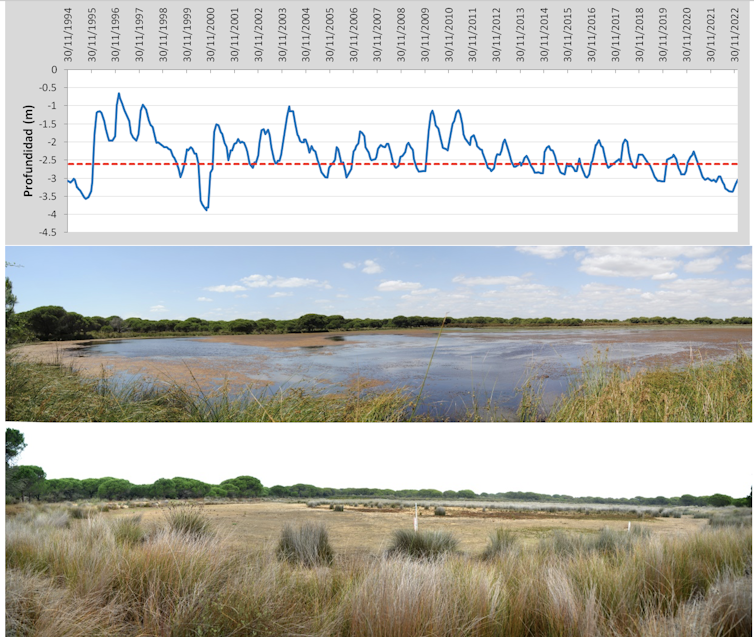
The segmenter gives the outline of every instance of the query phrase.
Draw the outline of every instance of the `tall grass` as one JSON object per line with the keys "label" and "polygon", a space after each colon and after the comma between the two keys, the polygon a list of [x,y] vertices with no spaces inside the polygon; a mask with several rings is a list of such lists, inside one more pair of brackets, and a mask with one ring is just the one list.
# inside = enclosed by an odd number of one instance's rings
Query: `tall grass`
{"label": "tall grass", "polygon": [[197,507],[191,506],[182,506],[178,507],[173,507],[166,511],[165,516],[168,526],[173,532],[185,534],[191,537],[198,537],[211,536],[213,533],[212,525],[208,517],[201,512]]}
{"label": "tall grass", "polygon": [[251,552],[232,548],[226,535],[198,536],[174,531],[164,522],[137,542],[116,541],[117,518],[102,515],[71,521],[68,526],[52,524],[49,513],[17,515],[6,520],[6,634],[24,636],[108,637],[138,635],[189,637],[213,635],[409,636],[516,637],[546,636],[621,637],[673,635],[742,637],[751,634],[751,529],[743,527],[710,527],[688,537],[636,536],[628,544],[610,541],[610,551],[594,548],[563,553],[525,547],[500,554],[495,560],[479,560],[478,556],[447,552],[431,560],[414,559],[400,554],[349,558],[333,556],[328,567],[301,569],[298,561],[279,560],[273,550]]}
{"label": "tall grass", "polygon": [[743,508],[739,509],[730,509],[716,512],[710,515],[708,521],[709,525],[713,527],[738,526],[751,528],[752,524],[752,512],[751,508]]}
{"label": "tall grass", "polygon": [[397,529],[393,532],[391,544],[387,551],[387,555],[401,555],[407,557],[433,559],[453,552],[458,548],[459,540],[449,532],[440,530],[424,530],[418,531],[403,529]]}
{"label": "tall grass", "polygon": [[483,559],[491,559],[505,555],[512,551],[516,550],[520,546],[518,537],[512,530],[499,527],[490,535],[489,542],[482,555]]}
{"label": "tall grass", "polygon": [[331,564],[333,560],[333,551],[329,541],[328,531],[324,525],[312,523],[305,523],[299,526],[288,525],[284,526],[277,547],[277,554],[279,558],[293,564],[299,564],[306,567],[318,566]]}
{"label": "tall grass", "polygon": [[581,367],[574,372],[568,389],[544,416],[542,412],[544,386],[529,379],[521,389],[522,397],[518,412],[519,419],[523,421],[545,420],[565,422],[752,422],[752,356],[741,347],[732,359],[714,362],[706,361],[701,356],[682,368],[668,365],[639,370],[633,373],[627,368],[609,361],[607,352],[596,351],[592,358],[584,360]]}
{"label": "tall grass", "polygon": [[98,378],[88,378],[62,363],[45,364],[28,362],[6,351],[6,420],[41,422],[373,422],[405,421],[411,409],[411,397],[404,388],[380,391],[349,387],[337,393],[327,393],[319,388],[308,389],[297,387],[282,389],[276,392],[260,391],[248,388],[236,393],[227,383],[213,391],[205,393],[197,382],[187,385],[170,381],[160,384],[137,381],[118,383],[104,373]]}
{"label": "tall grass", "polygon": [[[238,391],[226,383],[211,391],[205,391],[196,379],[188,384],[169,380],[163,383],[140,381],[117,383],[103,371],[101,378],[85,378],[59,356],[48,364],[32,363],[6,351],[6,421],[174,422],[390,422],[429,418],[440,420],[457,415],[428,412],[417,416],[431,368],[432,360],[442,334],[441,327],[417,397],[405,388],[364,390],[358,383],[330,393],[322,388],[290,387],[271,392],[250,387]],[[661,366],[632,372],[628,368],[609,362],[607,352],[597,351],[574,371],[568,389],[549,410],[545,409],[545,383],[541,374],[532,373],[517,390],[519,401],[516,416],[520,421],[605,422],[663,421],[750,422],[752,418],[752,356],[741,348],[733,359],[713,363],[700,358],[683,367]],[[504,403],[493,403],[491,395],[483,407],[474,395],[473,405],[461,419],[473,420],[488,419],[505,420],[508,416]]]}
{"label": "tall grass", "polygon": [[118,543],[128,545],[134,545],[146,539],[146,533],[141,524],[142,515],[135,515],[133,516],[127,516],[119,518],[112,523],[111,527],[114,539]]}

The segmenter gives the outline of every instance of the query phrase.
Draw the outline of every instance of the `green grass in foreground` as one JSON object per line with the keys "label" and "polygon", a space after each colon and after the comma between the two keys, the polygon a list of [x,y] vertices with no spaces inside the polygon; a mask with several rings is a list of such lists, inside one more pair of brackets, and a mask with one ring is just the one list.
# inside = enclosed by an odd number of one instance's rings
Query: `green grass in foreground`
{"label": "green grass in foreground", "polygon": [[[183,637],[215,636],[418,637],[750,637],[752,628],[751,585],[752,527],[709,527],[679,536],[648,535],[615,529],[589,537],[575,532],[555,541],[552,535],[533,547],[518,546],[486,555],[446,551],[432,559],[395,554],[342,554],[324,538],[326,557],[311,562],[288,558],[287,550],[250,550],[233,545],[231,535],[198,535],[175,531],[166,523],[146,523],[134,515],[131,529],[124,535],[122,518],[103,513],[88,519],[70,520],[65,507],[29,507],[6,521],[6,633],[21,637],[122,637],[126,636]],[[322,530],[307,534],[305,543],[315,548],[323,544]],[[291,528],[280,536],[283,545]]]}
{"label": "green grass in foreground", "polygon": [[353,385],[338,393],[327,393],[320,389],[291,388],[274,394],[246,391],[234,397],[226,386],[210,393],[173,383],[158,388],[138,381],[117,385],[104,377],[99,379],[87,378],[70,367],[60,364],[41,364],[24,361],[6,351],[6,421],[56,422],[389,422],[406,420],[411,411],[411,396],[402,388],[385,391],[365,390]]}
{"label": "green grass in foreground", "polygon": [[[307,389],[295,387],[272,394],[247,390],[234,397],[226,386],[208,394],[192,386],[169,383],[158,388],[138,381],[117,385],[107,378],[94,379],[85,377],[61,363],[49,365],[23,361],[11,351],[6,353],[6,421],[90,422],[151,422],[172,421],[217,422],[390,422],[414,420],[418,398],[405,388],[389,390],[365,390],[355,385],[333,394],[321,388]],[[544,383],[535,376],[530,377],[519,390],[521,398],[516,417],[522,421],[591,422],[752,422],[752,358],[741,348],[733,359],[715,362],[699,360],[684,367],[666,365],[631,373],[625,368],[607,361],[607,353],[598,352],[574,371],[569,388],[548,411],[544,409]],[[469,409],[465,415],[432,413],[431,420],[502,420],[497,404],[489,404]]]}
{"label": "green grass in foreground", "polygon": [[752,422],[752,359],[750,354],[741,348],[732,359],[715,362],[700,360],[684,367],[660,366],[630,374],[626,368],[609,362],[606,352],[598,352],[590,359],[585,360],[581,368],[575,373],[567,390],[546,414],[542,407],[544,397],[542,383],[532,379],[528,379],[521,390],[522,398],[518,413],[521,421],[543,420],[562,422]]}

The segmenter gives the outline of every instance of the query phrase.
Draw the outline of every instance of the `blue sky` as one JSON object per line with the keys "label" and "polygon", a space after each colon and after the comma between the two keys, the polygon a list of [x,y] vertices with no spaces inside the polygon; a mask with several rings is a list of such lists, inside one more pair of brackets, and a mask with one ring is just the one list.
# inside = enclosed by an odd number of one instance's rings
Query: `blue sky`
{"label": "blue sky", "polygon": [[311,312],[366,318],[383,318],[398,315],[461,316],[620,318],[661,315],[688,318],[704,315],[719,317],[751,316],[751,247],[618,246],[562,247],[345,247],[6,247],[6,260],[22,266],[6,268],[18,299],[17,312],[43,305],[58,305],[85,315],[182,319],[192,316],[213,320],[243,318],[289,319]]}

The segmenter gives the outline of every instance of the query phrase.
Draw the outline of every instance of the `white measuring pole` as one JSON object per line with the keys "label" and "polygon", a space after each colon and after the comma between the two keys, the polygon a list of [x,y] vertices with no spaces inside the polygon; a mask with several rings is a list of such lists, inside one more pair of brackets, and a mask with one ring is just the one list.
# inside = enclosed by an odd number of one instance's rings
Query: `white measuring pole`
{"label": "white measuring pole", "polygon": [[418,532],[418,505],[419,504],[415,503],[415,509],[414,528],[415,532]]}

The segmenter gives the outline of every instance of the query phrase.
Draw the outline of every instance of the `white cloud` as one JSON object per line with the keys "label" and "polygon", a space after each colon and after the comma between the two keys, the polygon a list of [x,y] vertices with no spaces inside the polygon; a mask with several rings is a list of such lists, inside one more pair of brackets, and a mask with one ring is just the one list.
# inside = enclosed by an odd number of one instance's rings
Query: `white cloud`
{"label": "white cloud", "polygon": [[166,307],[163,305],[157,305],[150,307],[150,312],[159,313],[163,313],[168,311]]}
{"label": "white cloud", "polygon": [[199,297],[195,300],[202,302],[212,302],[212,299],[205,297]]}
{"label": "white cloud", "polygon": [[285,278],[287,277],[254,274],[241,279],[242,283],[248,288],[271,287],[289,288],[304,287],[330,287],[326,282],[321,282],[315,279],[309,279],[297,277]]}
{"label": "white cloud", "polygon": [[752,254],[751,252],[738,258],[739,263],[736,266],[737,269],[752,270]]}
{"label": "white cloud", "polygon": [[254,274],[241,279],[241,284],[225,285],[212,286],[204,289],[214,292],[242,292],[248,289],[263,288],[287,288],[310,287],[316,287],[324,289],[331,289],[330,284],[326,281],[321,281],[314,279],[295,277],[286,277],[267,275]]}
{"label": "white cloud", "polygon": [[470,286],[483,285],[511,285],[523,282],[522,278],[515,276],[502,276],[494,277],[490,276],[482,277],[467,277],[463,275],[460,275],[453,278],[451,282],[458,283]]}
{"label": "white cloud", "polygon": [[652,278],[654,280],[673,280],[677,278],[678,274],[671,272],[664,272],[664,273],[653,275]]}
{"label": "white cloud", "polygon": [[415,289],[411,291],[411,295],[427,295],[436,293],[440,291],[438,288],[431,288],[427,289]]}
{"label": "white cloud", "polygon": [[721,248],[713,246],[588,246],[586,249],[590,256],[599,256],[610,255],[615,256],[648,257],[677,258],[681,257],[690,258],[698,258],[710,256]]}
{"label": "white cloud", "polygon": [[345,294],[338,294],[337,293],[336,298],[349,298],[349,295]]}
{"label": "white cloud", "polygon": [[370,302],[379,300],[382,298],[379,296],[371,296],[373,297],[368,297],[361,299],[364,301]]}
{"label": "white cloud", "polygon": [[731,281],[726,279],[704,278],[680,279],[660,285],[661,290],[655,296],[668,308],[667,313],[678,315],[677,310],[688,310],[687,314],[704,315],[709,316],[727,314],[734,315],[741,311],[734,308],[740,308],[751,311],[751,283],[749,279]]}
{"label": "white cloud", "polygon": [[363,262],[346,262],[342,264],[344,268],[351,270],[357,269],[363,265],[362,272],[368,274],[375,274],[382,273],[385,269],[375,260],[368,259]]}
{"label": "white cloud", "polygon": [[516,246],[516,251],[526,254],[529,254],[541,257],[545,259],[556,259],[562,257],[566,254],[566,248],[563,246]]}
{"label": "white cloud", "polygon": [[412,282],[406,282],[399,280],[393,280],[389,281],[384,281],[378,285],[376,289],[379,291],[400,291],[415,290],[422,287],[420,283]]}
{"label": "white cloud", "polygon": [[293,295],[293,293],[291,292],[279,292],[279,291],[269,295],[269,298],[275,298],[288,297]]}
{"label": "white cloud", "polygon": [[653,278],[657,280],[670,279],[673,271],[681,267],[683,262],[679,259],[683,258],[699,260],[712,255],[721,248],[711,246],[592,246],[586,248],[587,254],[581,261],[580,271],[593,276],[643,278]]}
{"label": "white cloud", "polygon": [[657,276],[666,277],[681,265],[680,261],[662,257],[647,257],[635,255],[614,254],[606,254],[587,257],[582,260],[579,270],[591,276],[640,278]]}
{"label": "white cloud", "polygon": [[383,272],[384,268],[377,263],[376,261],[372,260],[366,260],[364,263],[365,267],[362,270],[363,273],[370,274],[375,274]]}
{"label": "white cloud", "polygon": [[213,292],[238,292],[243,291],[246,287],[239,285],[220,285],[216,286],[211,286],[203,289]]}
{"label": "white cloud", "polygon": [[722,257],[713,257],[712,258],[700,259],[695,259],[689,262],[684,266],[684,270],[691,273],[709,273],[714,271],[717,267],[723,263]]}

